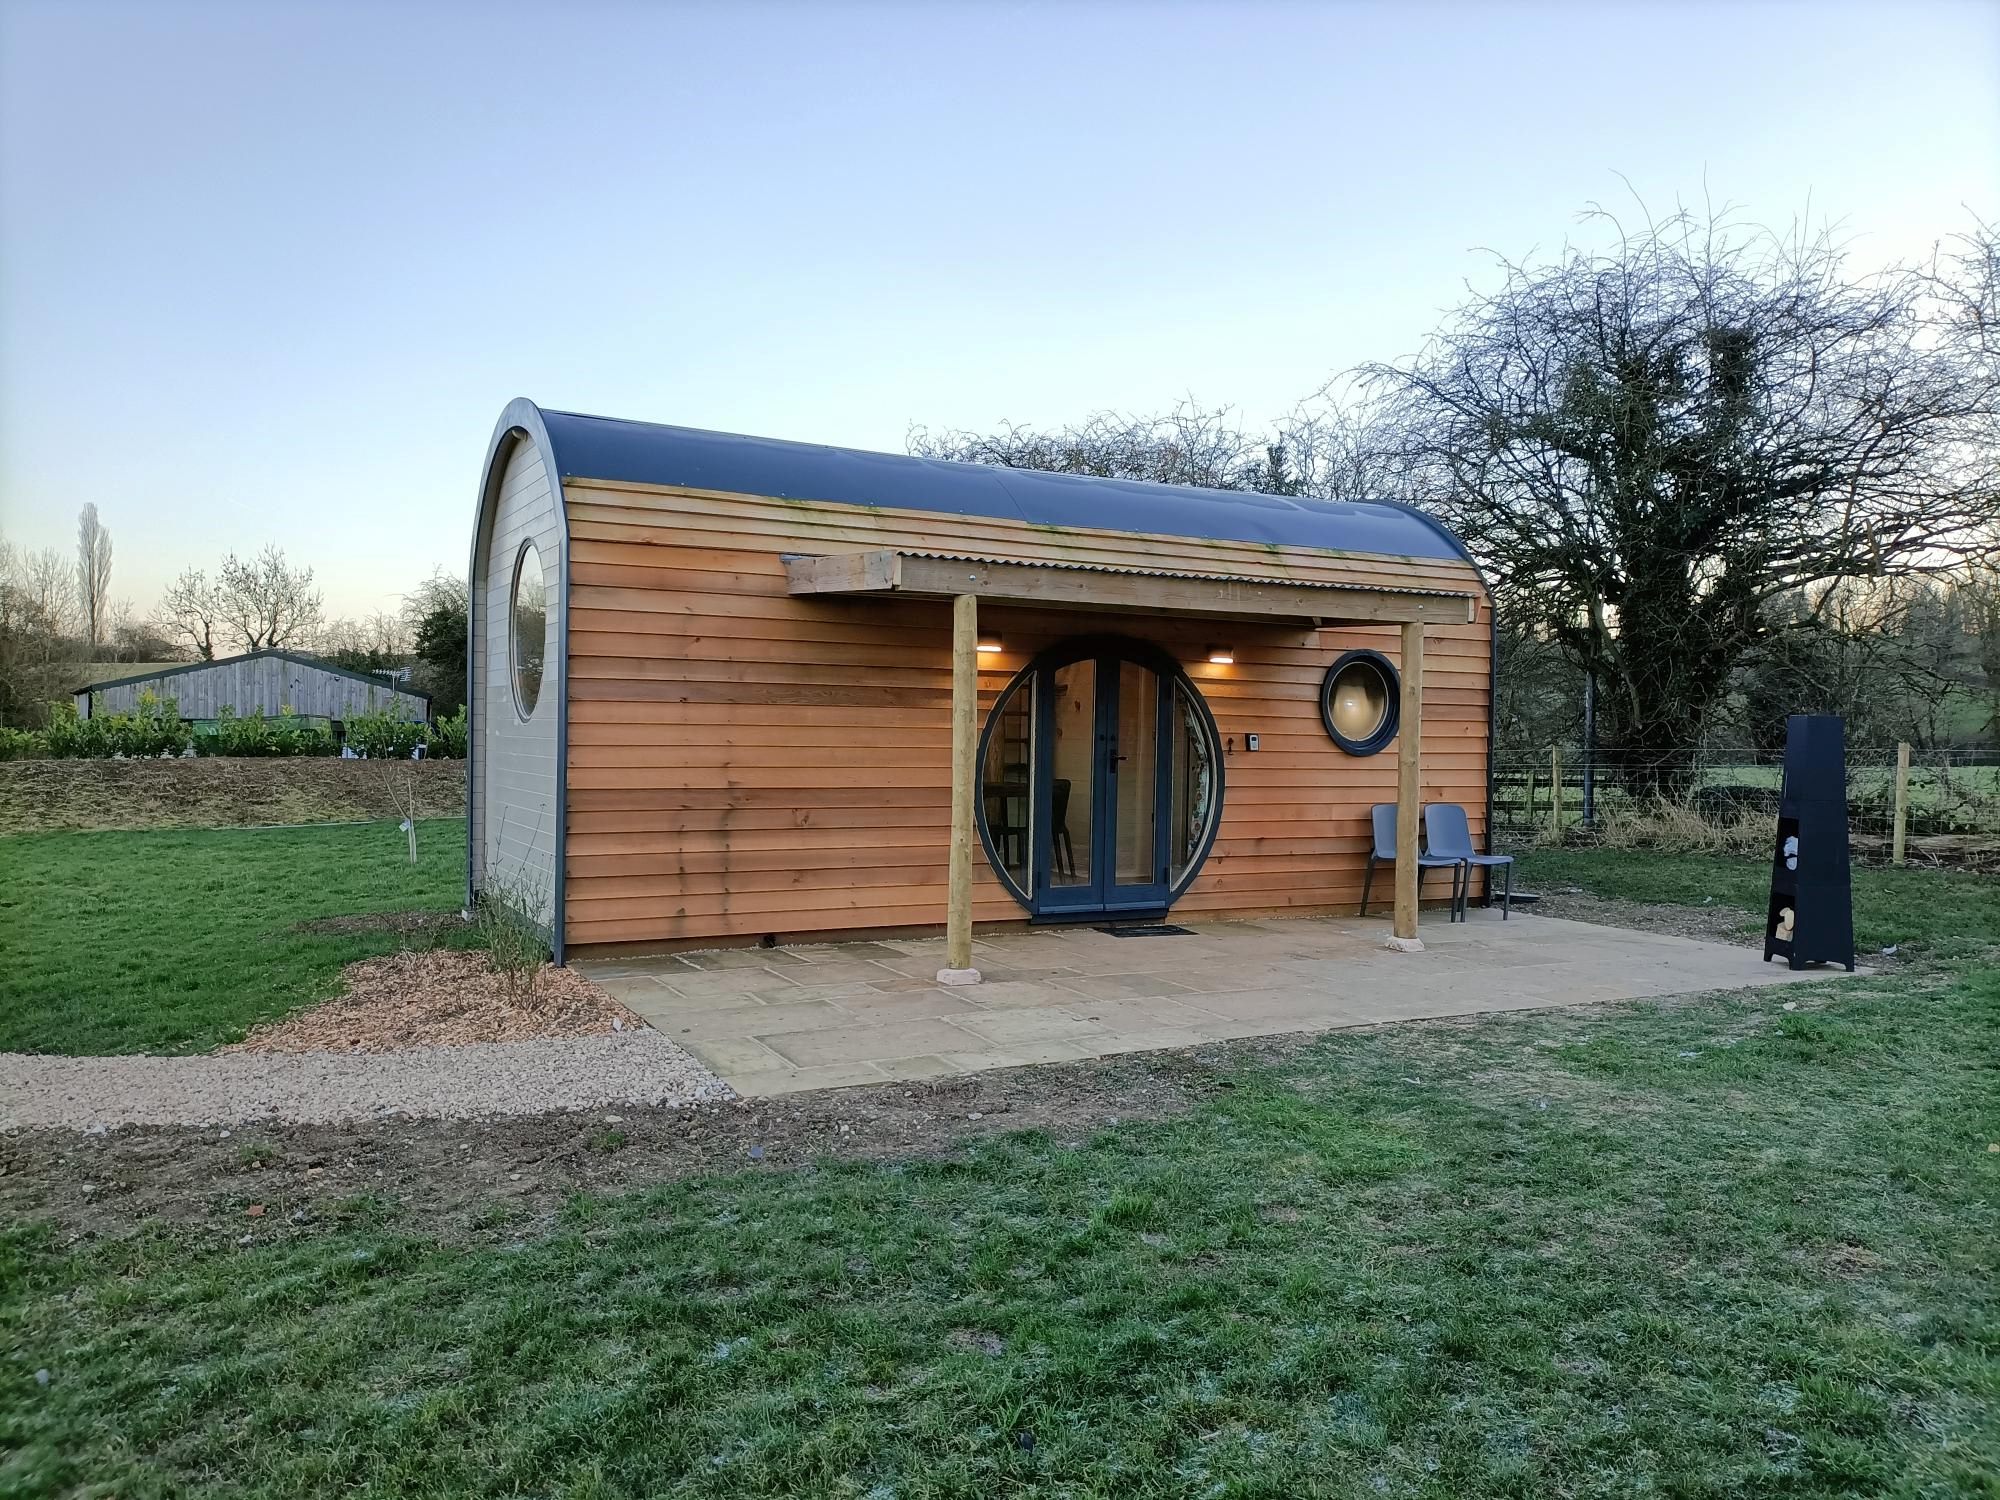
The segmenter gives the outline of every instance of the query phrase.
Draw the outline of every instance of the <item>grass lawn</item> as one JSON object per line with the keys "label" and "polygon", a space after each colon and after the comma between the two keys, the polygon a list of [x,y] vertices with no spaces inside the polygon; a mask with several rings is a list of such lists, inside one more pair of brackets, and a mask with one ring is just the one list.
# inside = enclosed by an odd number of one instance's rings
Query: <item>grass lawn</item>
{"label": "grass lawn", "polygon": [[464,830],[463,820],[438,820],[419,825],[420,864],[409,864],[405,838],[394,824],[184,831],[51,833],[0,838],[0,1050],[77,1054],[198,1052],[240,1037],[250,1025],[331,995],[341,965],[397,946],[392,934],[314,935],[291,930],[302,920],[357,912],[456,908],[463,904]]}
{"label": "grass lawn", "polygon": [[[998,1497],[2000,1495],[2000,1153],[2000,969],[1991,955],[1821,987],[1330,1036],[1265,1062],[1219,1060],[1203,1102],[1178,1120],[985,1140],[952,1159],[729,1173],[615,1197],[579,1196],[554,1226],[508,1225],[449,1244],[386,1201],[360,1201],[324,1233],[250,1248],[154,1235],[70,1248],[33,1225],[0,1239],[0,1494],[173,1495]],[[1989,887],[1858,873],[1864,931],[1968,955],[1967,913],[2000,943]],[[1529,873],[1641,899],[1762,898],[1757,873],[1639,855],[1535,855]]]}
{"label": "grass lawn", "polygon": [[[1854,870],[1853,907],[1858,958],[1864,963],[1883,948],[1897,946],[1902,957],[1919,956],[1933,962],[1971,962],[2000,949],[2000,878],[1938,869],[1885,867]],[[1639,902],[1693,906],[1706,904],[1741,909],[1743,933],[1761,933],[1770,875],[1768,862],[1719,856],[1630,853],[1588,849],[1538,849],[1518,855],[1517,888],[1546,890],[1575,885],[1599,896]]]}

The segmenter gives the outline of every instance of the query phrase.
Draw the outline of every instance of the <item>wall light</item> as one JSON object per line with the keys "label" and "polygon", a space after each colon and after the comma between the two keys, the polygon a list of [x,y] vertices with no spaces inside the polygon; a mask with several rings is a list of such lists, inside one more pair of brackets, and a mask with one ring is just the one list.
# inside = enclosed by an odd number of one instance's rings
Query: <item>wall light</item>
{"label": "wall light", "polygon": [[977,640],[977,652],[985,654],[997,654],[1003,650],[1003,643],[1001,635],[996,632],[982,633]]}
{"label": "wall light", "polygon": [[1232,647],[1224,645],[1211,645],[1206,648],[1205,654],[1207,661],[1212,664],[1221,665],[1229,665],[1234,663],[1235,659]]}

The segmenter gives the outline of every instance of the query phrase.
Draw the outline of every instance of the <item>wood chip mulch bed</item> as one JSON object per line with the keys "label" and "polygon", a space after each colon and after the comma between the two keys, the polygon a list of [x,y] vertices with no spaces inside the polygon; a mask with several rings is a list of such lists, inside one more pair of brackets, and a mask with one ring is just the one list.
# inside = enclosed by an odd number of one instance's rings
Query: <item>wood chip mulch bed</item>
{"label": "wood chip mulch bed", "polygon": [[399,952],[354,963],[344,969],[346,989],[341,996],[287,1018],[255,1027],[243,1041],[217,1049],[223,1052],[389,1052],[414,1048],[591,1036],[644,1028],[642,1021],[574,970],[543,965],[512,994],[484,952],[441,950]]}

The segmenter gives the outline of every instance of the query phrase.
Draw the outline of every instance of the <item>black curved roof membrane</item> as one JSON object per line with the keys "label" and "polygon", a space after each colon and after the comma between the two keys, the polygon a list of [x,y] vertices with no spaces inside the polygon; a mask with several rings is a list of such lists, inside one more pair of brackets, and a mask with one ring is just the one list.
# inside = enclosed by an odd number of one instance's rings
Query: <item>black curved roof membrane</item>
{"label": "black curved roof membrane", "polygon": [[1334,502],[961,463],[738,435],[550,410],[539,411],[562,478],[684,487],[764,496],[1002,519],[1055,528],[1089,528],[1432,559],[1469,560],[1460,542],[1435,520],[1400,504]]}

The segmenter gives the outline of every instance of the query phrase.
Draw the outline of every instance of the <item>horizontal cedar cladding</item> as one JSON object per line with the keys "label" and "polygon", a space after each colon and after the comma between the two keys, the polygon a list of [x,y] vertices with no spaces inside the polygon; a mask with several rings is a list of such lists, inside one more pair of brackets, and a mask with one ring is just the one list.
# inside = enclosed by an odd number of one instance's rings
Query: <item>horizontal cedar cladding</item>
{"label": "horizontal cedar cladding", "polygon": [[[1478,833],[1484,810],[1490,669],[1488,608],[1475,573],[1465,563],[1339,554],[1216,541],[1038,529],[1004,521],[572,482],[566,485],[571,541],[567,926],[573,944],[734,938],[943,923],[949,816],[949,605],[931,600],[793,598],[781,554],[883,547],[961,551],[1031,562],[1107,564],[1478,593],[1476,622],[1427,630],[1422,799],[1464,804]],[[1118,633],[1155,643],[1181,661],[1207,700],[1227,748],[1225,812],[1213,853],[1174,911],[1183,915],[1351,908],[1359,900],[1371,803],[1395,800],[1394,751],[1359,760],[1339,752],[1320,726],[1317,693],[1325,670],[1341,652],[1362,645],[1398,656],[1395,627],[1297,628],[987,606],[980,624],[1004,635],[1005,651],[979,657],[982,719],[1013,675],[1040,649],[1077,634]],[[979,860],[974,918],[1005,922],[1025,915]],[[1204,649],[1226,635],[1236,663],[1209,665]],[[1245,753],[1245,734],[1260,735],[1260,752]]]}

